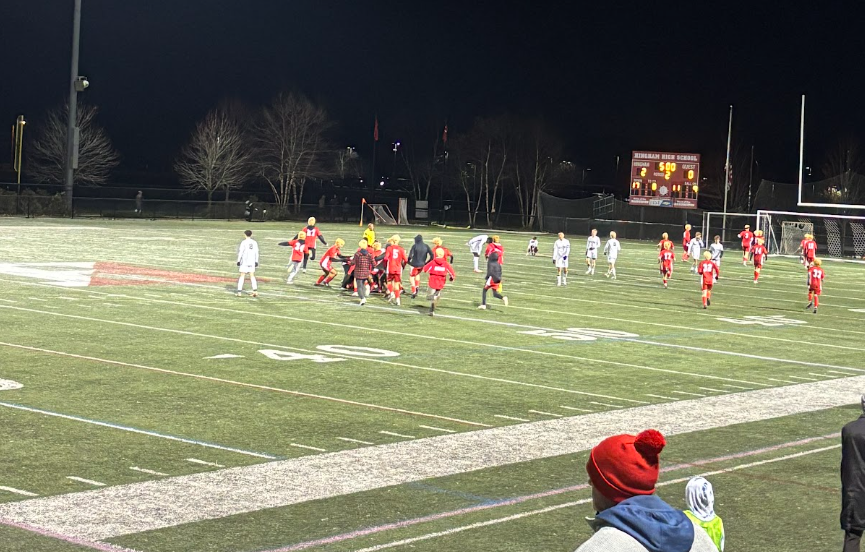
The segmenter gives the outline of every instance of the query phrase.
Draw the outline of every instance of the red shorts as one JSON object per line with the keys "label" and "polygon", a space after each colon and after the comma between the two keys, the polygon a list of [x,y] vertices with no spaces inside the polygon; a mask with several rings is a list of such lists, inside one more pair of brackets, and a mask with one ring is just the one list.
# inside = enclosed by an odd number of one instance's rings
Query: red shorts
{"label": "red shorts", "polygon": [[410,274],[411,278],[417,276],[421,273],[422,269],[422,267],[412,267]]}
{"label": "red shorts", "polygon": [[662,264],[660,268],[660,273],[663,274],[667,274],[671,272],[672,270],[672,265],[670,264]]}
{"label": "red shorts", "polygon": [[713,284],[711,283],[708,284],[704,283],[702,285],[702,290],[707,290],[711,291],[713,287]]}
{"label": "red shorts", "polygon": [[320,265],[323,271],[330,273],[332,266],[331,258],[327,258],[323,259]]}
{"label": "red shorts", "polygon": [[805,260],[808,262],[813,262],[813,261],[815,258],[815,254],[813,253],[806,253],[805,256]]}
{"label": "red shorts", "polygon": [[762,268],[763,264],[763,263],[762,259],[755,258],[754,261],[754,268]]}
{"label": "red shorts", "polygon": [[400,282],[401,284],[401,277],[402,273],[401,272],[399,273],[388,273],[387,276],[387,281],[390,282]]}
{"label": "red shorts", "polygon": [[501,284],[501,281],[496,282],[491,279],[493,278],[489,277],[485,282],[484,289],[494,289],[492,288],[498,289]]}
{"label": "red shorts", "polygon": [[819,296],[821,295],[822,288],[809,288],[809,292]]}
{"label": "red shorts", "polygon": [[749,252],[751,248],[751,245],[749,244],[742,244],[742,248],[744,252]]}

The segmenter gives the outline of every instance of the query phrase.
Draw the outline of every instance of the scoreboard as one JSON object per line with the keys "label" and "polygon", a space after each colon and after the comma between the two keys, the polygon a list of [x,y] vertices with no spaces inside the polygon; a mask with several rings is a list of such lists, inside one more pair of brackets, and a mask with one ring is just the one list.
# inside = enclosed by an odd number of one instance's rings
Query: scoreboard
{"label": "scoreboard", "polygon": [[697,202],[700,162],[700,154],[640,151],[634,151],[632,155],[631,169],[630,204],[640,206],[654,206],[692,209],[697,208]]}

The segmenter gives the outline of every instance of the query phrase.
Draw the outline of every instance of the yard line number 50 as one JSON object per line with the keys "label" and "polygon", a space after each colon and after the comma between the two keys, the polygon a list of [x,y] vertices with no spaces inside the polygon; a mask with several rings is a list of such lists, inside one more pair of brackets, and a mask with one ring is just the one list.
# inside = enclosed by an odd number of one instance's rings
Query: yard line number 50
{"label": "yard line number 50", "polygon": [[556,339],[572,341],[595,341],[598,339],[613,339],[636,338],[640,335],[622,331],[584,328],[569,328],[562,331],[554,331],[542,329],[523,331],[517,332],[522,334],[545,337],[550,337]]}

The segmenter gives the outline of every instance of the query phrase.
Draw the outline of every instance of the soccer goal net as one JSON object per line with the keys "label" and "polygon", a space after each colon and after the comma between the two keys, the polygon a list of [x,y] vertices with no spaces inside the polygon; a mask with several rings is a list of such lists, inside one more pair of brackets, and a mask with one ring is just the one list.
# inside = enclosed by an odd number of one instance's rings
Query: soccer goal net
{"label": "soccer goal net", "polygon": [[713,240],[716,235],[721,236],[722,243],[738,241],[738,235],[748,224],[753,232],[757,227],[757,215],[753,214],[710,212],[703,212],[703,222],[702,233],[704,241],[708,244]]}
{"label": "soccer goal net", "polygon": [[386,204],[368,204],[367,205],[372,211],[375,217],[376,223],[387,225],[398,225],[400,223],[393,215],[389,208]]}
{"label": "soccer goal net", "polygon": [[865,216],[852,216],[760,210],[757,215],[759,229],[763,230],[770,254],[785,255],[792,255],[797,253],[805,234],[812,234],[818,245],[818,255],[839,258],[850,258],[861,259],[865,258]]}

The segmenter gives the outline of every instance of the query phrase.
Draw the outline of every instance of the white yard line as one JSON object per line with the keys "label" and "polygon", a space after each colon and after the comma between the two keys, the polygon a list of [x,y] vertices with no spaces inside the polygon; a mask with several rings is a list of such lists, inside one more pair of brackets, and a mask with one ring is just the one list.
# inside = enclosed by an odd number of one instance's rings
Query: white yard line
{"label": "white yard line", "polygon": [[529,413],[531,413],[545,416],[561,418],[564,415],[535,410],[528,410]]}
{"label": "white yard line", "polygon": [[725,390],[721,390],[712,388],[702,387],[698,387],[698,389],[699,389],[712,392],[724,393],[728,393],[731,391]]}
{"label": "white yard line", "polygon": [[839,377],[837,375],[827,374],[809,373],[809,375],[813,376],[817,376],[819,379],[828,378],[835,378]]}
{"label": "white yard line", "polygon": [[0,407],[10,408],[35,413],[99,426],[164,439],[210,448],[227,451],[260,458],[271,459],[276,459],[276,456],[250,451],[228,447],[211,443],[184,438],[136,428],[69,415],[59,413],[25,406],[11,403],[0,402]]}
{"label": "white yard line", "polygon": [[295,443],[289,443],[290,446],[303,449],[316,451],[319,452],[327,452],[327,450],[325,449],[311,446]]}
{"label": "white yard line", "polygon": [[422,428],[449,434],[457,433],[457,431],[432,426],[424,425],[419,425],[420,428]]}
{"label": "white yard line", "polygon": [[770,381],[772,381],[787,384],[797,384],[800,382],[798,382],[787,380],[771,378],[765,378]]}
{"label": "white yard line", "polygon": [[367,445],[375,445],[375,443],[370,442],[351,438],[341,437],[337,437],[337,439],[348,442],[353,443]]}
{"label": "white yard line", "polygon": [[515,421],[524,422],[530,422],[531,420],[523,418],[516,417],[504,415],[492,415],[497,418]]}
{"label": "white yard line", "polygon": [[288,394],[298,396],[318,399],[356,406],[361,406],[373,409],[416,416],[439,419],[479,427],[490,427],[489,425],[447,417],[390,407],[307,393],[268,386],[253,384],[220,378],[153,367],[143,365],[111,360],[20,345],[0,342],[0,346],[4,346],[37,352],[115,365],[124,367],[140,369],[203,380],[239,386]]}
{"label": "white yard line", "polygon": [[807,381],[820,381],[820,379],[818,378],[812,378],[801,376],[789,375],[785,377],[792,379]]}
{"label": "white yard line", "polygon": [[147,474],[161,476],[169,476],[170,474],[153,470],[133,466],[128,469]]}
{"label": "white yard line", "polygon": [[676,398],[659,395],[653,394],[645,394],[646,396],[668,400],[681,400],[677,398]]}
{"label": "white yard line", "polygon": [[40,496],[36,493],[35,493],[15,488],[6,486],[0,486],[0,491],[5,491],[11,493],[29,497],[35,497]]}
{"label": "white yard line", "polygon": [[744,390],[753,390],[753,388],[748,387],[744,387],[735,385],[727,384],[722,384],[723,386],[737,389]]}
{"label": "white yard line", "polygon": [[[353,552],[378,552],[386,549],[407,545],[440,537],[500,524],[567,508],[589,504],[593,501],[590,497],[560,504],[532,510],[511,515],[465,525],[390,542],[354,550]],[[699,474],[703,477],[709,477],[733,472],[773,463],[781,462],[827,451],[840,448],[839,444],[810,450],[775,458],[743,464]],[[659,481],[656,487],[662,487],[677,484],[688,481],[690,477]]]}
{"label": "white yard line", "polygon": [[590,404],[592,404],[613,408],[623,408],[623,406],[621,405],[612,404],[599,402],[590,401],[589,405]]}
{"label": "white yard line", "polygon": [[392,436],[409,439],[416,439],[416,436],[409,435],[392,432],[383,430],[382,430],[378,432],[381,434]]}
{"label": "white yard line", "polygon": [[675,394],[679,394],[692,396],[701,397],[705,397],[705,395],[703,394],[688,392],[672,390],[670,392]]}
{"label": "white yard line", "polygon": [[78,477],[74,476],[68,476],[65,478],[75,481],[99,487],[105,487],[107,484],[96,481],[88,479]]}
{"label": "white yard line", "polygon": [[558,407],[561,408],[572,411],[585,412],[595,412],[595,410],[579,408],[562,405]]}
{"label": "white yard line", "polygon": [[187,458],[186,461],[197,464],[202,465],[221,468],[224,468],[225,466],[221,464],[206,461],[194,458]]}

